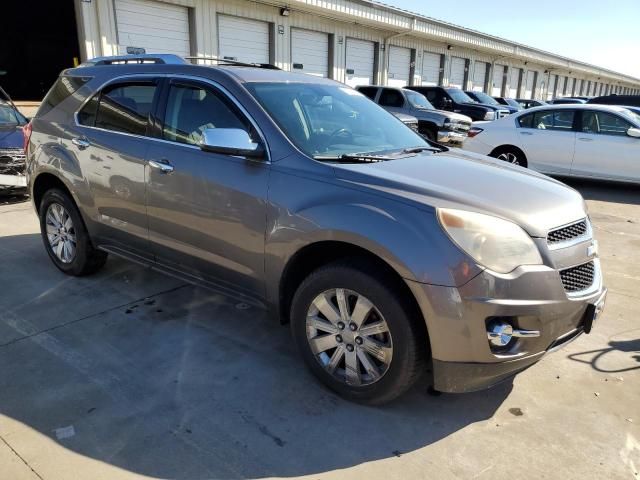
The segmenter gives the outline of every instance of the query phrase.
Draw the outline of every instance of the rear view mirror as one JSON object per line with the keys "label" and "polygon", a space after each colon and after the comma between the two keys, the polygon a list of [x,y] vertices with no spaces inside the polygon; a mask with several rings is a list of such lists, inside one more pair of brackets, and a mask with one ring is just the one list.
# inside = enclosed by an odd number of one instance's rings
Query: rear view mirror
{"label": "rear view mirror", "polygon": [[232,128],[215,128],[213,129],[205,129],[202,136],[199,146],[203,151],[238,156],[243,156],[249,158],[262,158],[264,155],[264,149],[259,143],[255,143],[245,130]]}
{"label": "rear view mirror", "polygon": [[640,128],[636,128],[632,127],[627,130],[627,135],[634,138],[640,138]]}

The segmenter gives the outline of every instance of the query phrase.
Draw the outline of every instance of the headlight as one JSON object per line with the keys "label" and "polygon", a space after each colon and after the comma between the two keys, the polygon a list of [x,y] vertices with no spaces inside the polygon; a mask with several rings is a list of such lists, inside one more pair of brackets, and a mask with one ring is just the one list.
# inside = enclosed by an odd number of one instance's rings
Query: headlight
{"label": "headlight", "polygon": [[495,217],[468,211],[442,208],[437,211],[440,223],[454,242],[458,246],[480,264],[498,273],[508,273],[521,265],[538,265],[543,263],[538,250],[530,236],[520,227],[514,223]]}
{"label": "headlight", "polygon": [[489,111],[485,113],[484,120],[494,120],[496,115],[497,114],[493,111]]}

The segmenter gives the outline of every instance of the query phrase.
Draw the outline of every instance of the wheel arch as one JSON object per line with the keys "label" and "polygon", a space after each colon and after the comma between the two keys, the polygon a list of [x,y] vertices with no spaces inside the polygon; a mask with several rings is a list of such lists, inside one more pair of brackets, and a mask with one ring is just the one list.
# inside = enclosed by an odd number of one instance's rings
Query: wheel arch
{"label": "wheel arch", "polygon": [[42,172],[34,179],[32,188],[31,189],[31,194],[36,211],[39,213],[40,205],[45,192],[53,188],[57,188],[65,192],[77,206],[76,200],[68,187],[63,180],[62,180],[57,176],[48,172]]}

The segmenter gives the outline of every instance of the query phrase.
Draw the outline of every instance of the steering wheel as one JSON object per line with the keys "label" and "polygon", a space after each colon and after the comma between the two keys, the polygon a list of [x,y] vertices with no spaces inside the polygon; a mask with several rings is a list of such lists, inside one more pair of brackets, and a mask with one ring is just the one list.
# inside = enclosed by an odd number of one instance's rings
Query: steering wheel
{"label": "steering wheel", "polygon": [[343,136],[347,138],[352,139],[353,137],[353,132],[350,130],[346,128],[340,128],[330,134],[328,139],[330,143],[332,141],[331,140],[337,137]]}

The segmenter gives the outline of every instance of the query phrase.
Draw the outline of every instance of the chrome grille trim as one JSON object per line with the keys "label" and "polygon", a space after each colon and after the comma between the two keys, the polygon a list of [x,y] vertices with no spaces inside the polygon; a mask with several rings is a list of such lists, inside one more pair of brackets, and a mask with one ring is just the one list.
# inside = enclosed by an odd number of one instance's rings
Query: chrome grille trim
{"label": "chrome grille trim", "polygon": [[583,218],[583,219],[555,228],[549,231],[546,238],[547,243],[549,250],[554,250],[562,248],[566,248],[582,242],[589,240],[593,238],[591,225],[588,218]]}

